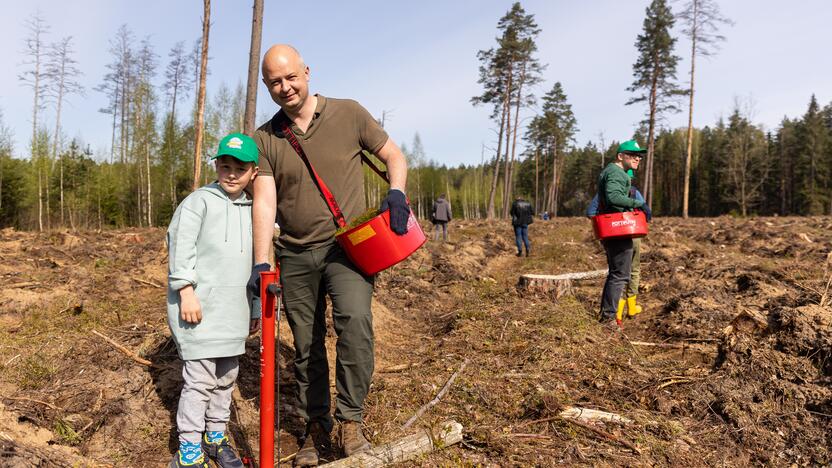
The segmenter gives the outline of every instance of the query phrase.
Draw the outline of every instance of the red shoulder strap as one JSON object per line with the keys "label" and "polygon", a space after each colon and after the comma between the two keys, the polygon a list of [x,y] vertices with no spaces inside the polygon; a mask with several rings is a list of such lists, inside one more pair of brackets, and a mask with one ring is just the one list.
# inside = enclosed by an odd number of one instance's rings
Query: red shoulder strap
{"label": "red shoulder strap", "polygon": [[284,136],[302,160],[310,173],[317,186],[321,192],[327,204],[339,227],[345,227],[347,223],[340,208],[331,192],[312,166],[299,142],[290,128],[286,118],[279,118],[279,122],[281,130]]}

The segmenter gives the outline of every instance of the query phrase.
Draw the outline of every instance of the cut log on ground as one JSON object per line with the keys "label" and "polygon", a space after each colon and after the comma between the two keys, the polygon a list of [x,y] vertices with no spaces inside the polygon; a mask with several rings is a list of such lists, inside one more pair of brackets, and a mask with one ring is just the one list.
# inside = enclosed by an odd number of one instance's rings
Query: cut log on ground
{"label": "cut log on ground", "polygon": [[563,410],[560,414],[561,417],[590,422],[598,421],[613,422],[624,424],[632,423],[632,420],[614,413],[578,407],[570,407]]}
{"label": "cut log on ground", "polygon": [[607,276],[608,269],[591,271],[570,273],[555,275],[525,274],[520,276],[516,287],[520,290],[535,293],[552,294],[557,299],[564,295],[572,292],[572,285],[573,281],[602,278]]}
{"label": "cut log on ground", "polygon": [[375,448],[367,452],[360,453],[322,466],[337,468],[372,468],[385,466],[410,460],[419,456],[457,443],[462,440],[462,425],[455,421],[447,421],[433,430],[423,429],[417,433]]}

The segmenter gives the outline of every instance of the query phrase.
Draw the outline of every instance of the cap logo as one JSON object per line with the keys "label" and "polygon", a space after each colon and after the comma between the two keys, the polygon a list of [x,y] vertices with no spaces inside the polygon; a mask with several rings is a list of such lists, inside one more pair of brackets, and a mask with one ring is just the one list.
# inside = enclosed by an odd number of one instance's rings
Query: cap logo
{"label": "cap logo", "polygon": [[226,145],[228,148],[237,149],[241,149],[243,144],[243,142],[240,138],[236,137],[233,137],[228,141]]}
{"label": "cap logo", "polygon": [[635,149],[640,149],[640,148],[637,142],[633,142]]}

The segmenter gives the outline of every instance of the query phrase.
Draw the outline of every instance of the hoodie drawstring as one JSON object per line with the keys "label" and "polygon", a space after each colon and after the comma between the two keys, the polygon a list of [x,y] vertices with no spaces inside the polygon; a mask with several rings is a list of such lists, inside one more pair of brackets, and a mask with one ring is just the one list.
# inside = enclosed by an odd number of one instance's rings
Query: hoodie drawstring
{"label": "hoodie drawstring", "polygon": [[226,207],[225,220],[225,238],[224,240],[227,244],[228,240],[228,236],[229,220],[228,221],[229,213],[229,203],[231,203],[230,199],[226,198],[226,204],[225,209]]}

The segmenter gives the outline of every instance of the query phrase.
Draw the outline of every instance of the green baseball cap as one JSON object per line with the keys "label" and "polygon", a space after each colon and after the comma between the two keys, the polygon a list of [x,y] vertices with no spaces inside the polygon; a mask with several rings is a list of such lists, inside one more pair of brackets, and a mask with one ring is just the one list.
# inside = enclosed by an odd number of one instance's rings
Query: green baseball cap
{"label": "green baseball cap", "polygon": [[642,154],[646,153],[648,151],[641,148],[635,140],[628,140],[618,145],[617,153]]}
{"label": "green baseball cap", "polygon": [[627,170],[627,174],[630,178],[634,178],[634,171],[632,169],[628,169],[630,170]]}
{"label": "green baseball cap", "polygon": [[258,163],[258,150],[256,144],[252,138],[242,133],[233,133],[226,136],[220,141],[216,155],[211,158],[214,159],[227,155],[235,158],[243,162],[247,162]]}

